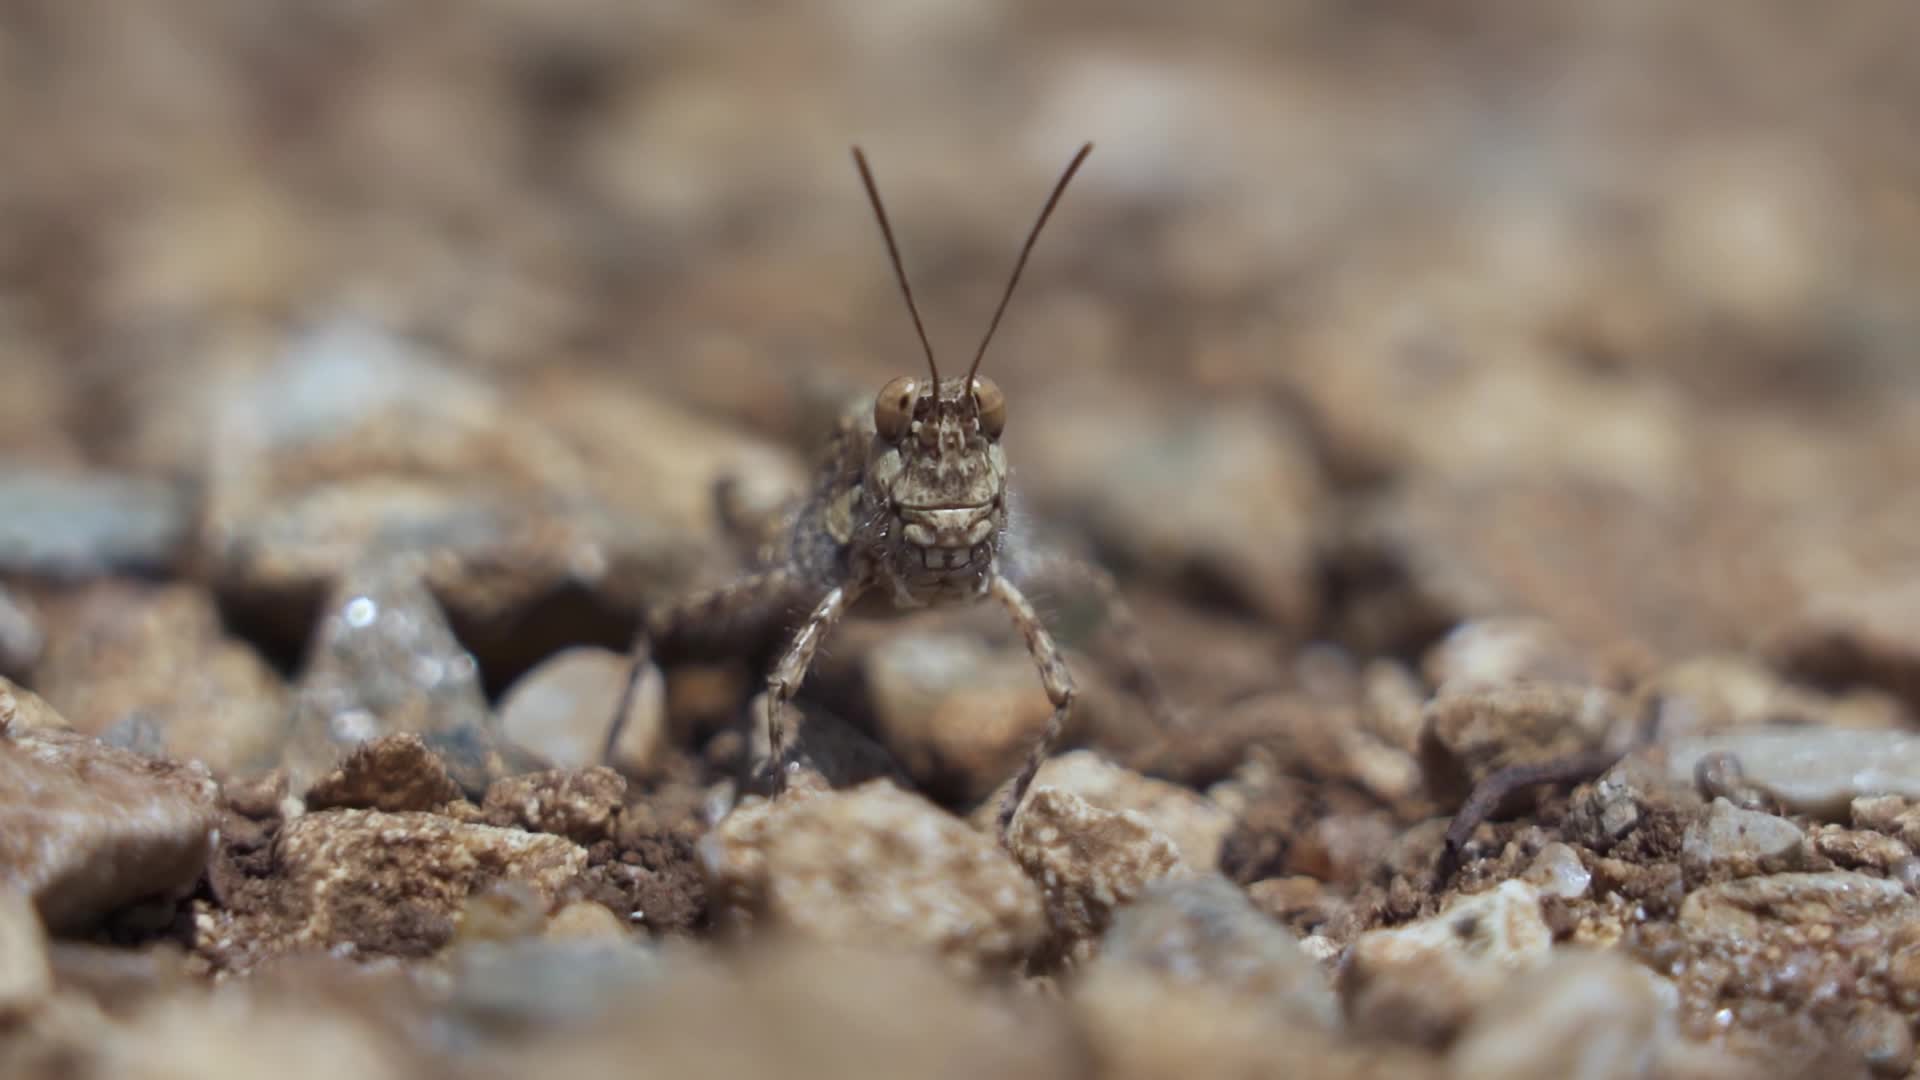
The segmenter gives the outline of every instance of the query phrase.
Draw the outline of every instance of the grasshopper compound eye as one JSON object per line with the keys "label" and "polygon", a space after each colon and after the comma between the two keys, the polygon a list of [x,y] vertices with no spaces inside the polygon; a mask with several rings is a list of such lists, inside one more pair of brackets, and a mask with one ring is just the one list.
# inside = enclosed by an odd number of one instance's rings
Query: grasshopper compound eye
{"label": "grasshopper compound eye", "polygon": [[992,379],[984,376],[976,376],[972,383],[972,394],[977,409],[982,432],[990,437],[998,437],[1004,429],[1006,418],[1006,400],[1003,392]]}
{"label": "grasshopper compound eye", "polygon": [[903,376],[893,379],[884,386],[875,399],[874,418],[878,435],[889,440],[897,440],[907,433],[911,425],[920,383],[914,377]]}

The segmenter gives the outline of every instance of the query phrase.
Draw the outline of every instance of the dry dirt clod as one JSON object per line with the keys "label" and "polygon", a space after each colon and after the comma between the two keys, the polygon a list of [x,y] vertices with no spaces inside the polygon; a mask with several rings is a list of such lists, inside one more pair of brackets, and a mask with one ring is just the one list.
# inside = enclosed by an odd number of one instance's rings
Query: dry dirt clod
{"label": "dry dirt clod", "polygon": [[1577,790],[1570,803],[1564,828],[1567,838],[1603,854],[1645,826],[1678,815],[1689,815],[1704,812],[1704,803],[1696,792],[1690,776],[1684,783],[1669,775],[1664,748],[1657,747],[1624,755],[1596,781]]}
{"label": "dry dirt clod", "polygon": [[[1737,879],[1701,887],[1688,894],[1672,927],[1646,927],[1642,952],[1672,976],[1691,1027],[1720,1029],[1727,1038],[1762,1056],[1794,1061],[1815,1052],[1847,1055],[1849,1044],[1863,1041],[1849,1022],[1866,1005],[1909,1011],[1920,999],[1920,904],[1901,882],[1848,871],[1785,873]],[[1893,1053],[1899,1048],[1868,1038],[1852,1052],[1859,1056]]]}
{"label": "dry dirt clod", "polygon": [[76,733],[46,730],[0,736],[0,887],[30,894],[53,932],[81,931],[114,909],[138,900],[174,898],[195,884],[209,856],[218,812],[218,787],[203,766],[150,760]]}
{"label": "dry dirt clod", "polygon": [[1334,813],[1316,820],[1299,835],[1288,855],[1288,869],[1340,887],[1350,887],[1360,884],[1378,870],[1382,853],[1388,850],[1402,830],[1388,815],[1376,812],[1362,814]]}
{"label": "dry dirt clod", "polygon": [[625,778],[608,768],[598,766],[579,770],[553,770],[503,778],[489,787],[481,807],[489,823],[563,836],[586,846],[612,837],[618,826],[618,815],[624,803],[628,786]]}
{"label": "dry dirt clod", "polygon": [[[1095,809],[1111,811],[1134,810],[1175,844],[1183,865],[1197,872],[1217,867],[1222,846],[1235,824],[1232,816],[1211,799],[1183,786],[1145,776],[1108,761],[1092,751],[1076,750],[1049,759],[1036,774],[1035,787],[1052,787],[1078,796]],[[974,816],[975,825],[985,827],[991,824],[991,810],[999,804],[999,793],[984,801]]]}
{"label": "dry dirt clod", "polygon": [[461,789],[453,782],[440,758],[431,751],[417,734],[409,732],[376,737],[352,749],[340,766],[314,783],[305,796],[306,809],[315,811],[338,808],[367,809],[389,812],[434,810],[462,797]]}
{"label": "dry dirt clod", "polygon": [[1897,835],[1915,809],[1906,798],[1896,795],[1874,795],[1857,797],[1849,803],[1849,819],[1856,828],[1869,829]]}
{"label": "dry dirt clod", "polygon": [[478,942],[510,941],[536,936],[547,922],[548,904],[541,894],[526,882],[504,877],[473,892],[465,898],[456,917],[454,945],[458,947]]}
{"label": "dry dirt clod", "polygon": [[473,892],[501,879],[511,879],[531,888],[546,906],[587,866],[588,852],[564,838],[459,822],[425,813],[389,814],[366,810],[335,810],[303,815],[284,826],[273,850],[280,892],[273,912],[281,940],[308,946],[352,945],[362,952],[421,956],[447,942],[462,905]]}
{"label": "dry dirt clod", "polygon": [[1920,713],[1920,585],[1909,579],[1897,585],[1820,596],[1784,633],[1774,649],[1786,670],[1830,684],[1866,684],[1881,687],[1903,700],[1911,712]]}
{"label": "dry dirt clod", "polygon": [[49,730],[71,730],[66,719],[37,694],[16,685],[0,675],[0,737]]}
{"label": "dry dirt clod", "polygon": [[1434,698],[1427,706],[1421,752],[1430,790],[1445,800],[1464,798],[1469,788],[1505,767],[1563,760],[1599,748],[1618,727],[1624,711],[1617,696],[1599,688],[1550,684],[1508,686]]}
{"label": "dry dirt clod", "polygon": [[1776,926],[1819,924],[1838,926],[1857,919],[1859,928],[1866,929],[1873,919],[1891,913],[1909,916],[1920,909],[1898,882],[1845,870],[1811,873],[1783,873],[1732,880],[1696,889],[1688,895],[1679,919],[1681,928],[1715,935],[1751,932],[1746,948],[1763,948],[1763,943],[1754,932]]}
{"label": "dry dirt clod", "polygon": [[276,765],[288,733],[288,693],[281,679],[251,646],[229,636],[212,597],[199,587],[177,583],[154,585],[109,581],[88,585],[49,601],[46,612],[54,632],[35,672],[35,685],[49,700],[57,702],[77,729],[152,756],[203,761],[217,777]]}
{"label": "dry dirt clod", "polygon": [[1478,619],[1458,625],[1426,654],[1421,663],[1426,680],[1442,696],[1493,690],[1521,683],[1549,683],[1577,687],[1593,686],[1599,682],[1598,667],[1550,622],[1539,617],[1515,616]]}
{"label": "dry dirt clod", "polygon": [[285,770],[275,769],[266,772],[228,778],[222,785],[222,793],[229,809],[240,816],[257,821],[281,817],[289,797],[290,785]]}
{"label": "dry dirt clod", "polygon": [[1021,962],[1045,933],[1039,892],[990,837],[886,781],[872,781],[850,790],[818,793],[796,789],[772,801],[746,799],[700,843],[700,853],[723,920],[839,944],[884,943],[933,951],[969,967],[1002,968]]}
{"label": "dry dirt clod", "polygon": [[1408,755],[1416,755],[1424,720],[1423,711],[1427,689],[1406,665],[1393,660],[1377,660],[1368,664],[1361,674],[1359,719],[1362,728],[1385,745]]}
{"label": "dry dirt clod", "polygon": [[1119,909],[1136,898],[1149,883],[1184,869],[1177,847],[1143,815],[1133,810],[1101,810],[1070,791],[1035,787],[1013,822],[1007,848],[1029,877],[1041,887],[1052,932],[1049,958],[1068,964],[1085,960]]}
{"label": "dry dirt clod", "polygon": [[1437,915],[1395,928],[1369,931],[1356,939],[1341,974],[1340,989],[1349,1023],[1362,1035],[1436,1046],[1444,1045],[1485,1009],[1517,975],[1543,965],[1551,951],[1553,935],[1541,913],[1539,892],[1530,884],[1511,879],[1487,892],[1460,897]]}
{"label": "dry dirt clod", "polygon": [[1345,901],[1335,892],[1316,879],[1303,875],[1269,878],[1254,882],[1246,887],[1249,900],[1260,910],[1281,923],[1297,930],[1319,928],[1335,920],[1346,909]]}
{"label": "dry dirt clod", "polygon": [[585,900],[569,903],[551,916],[544,929],[544,936],[550,939],[601,942],[627,941],[631,936],[629,928],[619,915],[603,904]]}
{"label": "dry dirt clod", "polygon": [[1909,1075],[1915,1060],[1915,1041],[1910,1023],[1902,1013],[1879,1004],[1861,1003],[1852,1010],[1841,1036],[1841,1043],[1857,1055],[1875,1077],[1903,1077]]}
{"label": "dry dirt clod", "polygon": [[1673,663],[1642,683],[1634,692],[1634,715],[1653,708],[1660,736],[1669,739],[1691,736],[1708,736],[1770,726],[1862,728],[1898,727],[1904,720],[1888,699],[1859,694],[1829,695],[1795,683],[1754,658],[1741,655],[1710,654]]}
{"label": "dry dirt clod", "polygon": [[1849,829],[1841,826],[1821,825],[1809,830],[1809,838],[1813,852],[1830,860],[1842,869],[1872,869],[1891,876],[1896,874],[1914,858],[1912,848],[1900,839],[1871,830]]}

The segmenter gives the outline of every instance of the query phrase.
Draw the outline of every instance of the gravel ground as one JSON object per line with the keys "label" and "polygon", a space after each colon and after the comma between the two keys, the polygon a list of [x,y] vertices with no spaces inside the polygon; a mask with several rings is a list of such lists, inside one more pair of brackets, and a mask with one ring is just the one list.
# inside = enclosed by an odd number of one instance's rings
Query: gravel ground
{"label": "gravel ground", "polygon": [[[1920,1077],[1920,315],[1920,70],[1910,62],[1920,8],[1890,0],[1820,10],[1784,0],[1463,3],[702,5],[562,0],[349,4],[294,0],[15,0],[0,19],[0,819],[0,1075],[27,1077],[1009,1076]],[[779,627],[731,621],[627,659],[646,614],[743,572],[753,523],[804,487],[836,414],[922,362],[846,145],[866,147],[937,349],[962,363],[1052,179],[1086,138],[1098,144],[1043,236],[983,369],[1006,390],[1018,552],[1060,550],[1111,569],[1182,726],[1170,730],[1126,675],[1133,644],[1111,603],[1075,587],[1035,595],[1082,690],[1065,737],[1001,842],[993,810],[1050,709],[1020,634],[987,608],[848,621],[829,638],[801,691],[794,781],[770,797],[760,698]]]}

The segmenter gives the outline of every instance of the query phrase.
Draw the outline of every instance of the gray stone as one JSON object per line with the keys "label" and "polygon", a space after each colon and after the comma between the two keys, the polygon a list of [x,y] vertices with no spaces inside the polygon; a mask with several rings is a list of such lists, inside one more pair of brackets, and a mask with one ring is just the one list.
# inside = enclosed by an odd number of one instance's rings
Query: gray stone
{"label": "gray stone", "polygon": [[1879,1004],[1864,1002],[1857,1005],[1848,1020],[1842,1036],[1845,1045],[1855,1052],[1875,1076],[1896,1077],[1908,1076],[1915,1060],[1915,1045],[1912,1031],[1906,1018],[1898,1012]]}
{"label": "gray stone", "polygon": [[1538,888],[1543,896],[1552,896],[1564,899],[1576,899],[1588,894],[1591,886],[1592,875],[1574,849],[1565,843],[1553,842],[1541,848],[1522,876],[1524,880]]}
{"label": "gray stone", "polygon": [[[822,786],[833,789],[849,789],[880,778],[891,781],[905,790],[917,788],[888,750],[864,732],[832,712],[817,708],[789,713],[791,741],[787,745],[788,783]],[[757,777],[768,769],[771,752],[770,732],[765,722],[767,696],[764,691],[751,698],[745,714],[753,719],[748,728],[747,748],[750,773]]]}
{"label": "gray stone", "polygon": [[505,879],[525,884],[547,908],[588,865],[587,850],[562,837],[455,821],[432,813],[390,813],[368,810],[332,810],[302,815],[287,824],[276,840],[273,855],[283,891],[277,914],[292,921],[281,934],[286,941],[304,947],[350,944],[364,952],[427,953],[450,938],[455,917],[472,894]]}
{"label": "gray stone", "polygon": [[1296,626],[1311,618],[1317,604],[1311,528],[1323,492],[1306,440],[1275,413],[1252,401],[1216,401],[1172,409],[1171,402],[1115,393],[1106,386],[1061,388],[1060,396],[1033,407],[1051,410],[1049,422],[1032,429],[1022,476],[1029,497],[1086,524],[1100,546],[1140,572],[1167,580],[1199,576],[1232,592],[1246,606],[1283,625]]}
{"label": "gray stone", "polygon": [[559,1025],[578,1024],[599,1017],[609,1004],[657,982],[666,968],[653,949],[636,942],[525,937],[506,941],[476,941],[454,948],[448,964],[452,981],[445,1005],[459,1042],[481,1043],[492,1038],[524,1036]]}
{"label": "gray stone", "polygon": [[[500,726],[507,739],[556,768],[577,768],[603,763],[611,728],[633,672],[632,658],[604,648],[579,646],[553,655],[525,674],[505,693],[500,706]],[[621,722],[622,768],[635,772],[646,767],[664,737],[664,694],[657,671],[649,664]]]}
{"label": "gray stone", "polygon": [[1704,818],[1691,824],[1684,834],[1681,856],[1682,867],[1691,882],[1699,882],[1728,877],[1744,877],[1801,867],[1806,859],[1805,833],[1797,824],[1774,815],[1737,807],[1725,798],[1716,798]]}
{"label": "gray stone", "polygon": [[976,635],[941,629],[926,631],[888,629],[880,633],[864,664],[863,678],[872,702],[874,735],[919,787],[952,789],[962,800],[983,800],[1018,769],[1028,746],[1052,710],[1035,676],[1032,661],[1016,640],[996,647]]}
{"label": "gray stone", "polygon": [[1541,913],[1539,891],[1529,884],[1511,879],[1486,892],[1460,897],[1438,915],[1389,929],[1372,930],[1358,937],[1341,972],[1340,989],[1350,1024],[1363,1034],[1433,1046],[1442,1046],[1506,989],[1515,976],[1544,964],[1551,952],[1553,936]]}
{"label": "gray stone", "polygon": [[1450,1064],[1453,1076],[1481,1080],[1530,1080],[1541,1077],[1596,1080],[1653,1075],[1663,1043],[1672,1038],[1672,1022],[1654,974],[1608,952],[1559,956],[1543,967],[1515,980],[1483,1010],[1452,1050]]}
{"label": "gray stone", "polygon": [[1696,764],[1709,753],[1728,753],[1738,759],[1745,782],[1778,800],[1784,810],[1845,822],[1853,799],[1891,794],[1920,801],[1920,735],[1898,731],[1806,728],[1766,728],[1675,739],[1668,748],[1668,774],[1675,783],[1691,783]]}
{"label": "gray stone", "polygon": [[165,571],[175,565],[192,534],[192,507],[183,489],[161,481],[90,472],[48,471],[25,467],[0,468],[0,571],[34,576],[77,579],[128,573]]}
{"label": "gray stone", "polygon": [[454,636],[434,598],[420,581],[412,559],[396,558],[365,567],[345,577],[334,590],[305,671],[296,688],[294,728],[285,763],[297,789],[332,769],[344,753],[381,734],[414,733],[443,759],[450,774],[470,796],[479,797],[494,778],[524,770],[533,763],[501,738],[482,691],[475,660]]}
{"label": "gray stone", "polygon": [[1292,933],[1254,907],[1244,891],[1221,876],[1209,874],[1196,877],[1165,879],[1148,884],[1132,904],[1120,910],[1104,937],[1093,967],[1130,969],[1164,981],[1172,993],[1184,986],[1201,986],[1262,1000],[1292,1023],[1332,1030],[1339,1024],[1339,1005],[1320,966],[1301,947]]}

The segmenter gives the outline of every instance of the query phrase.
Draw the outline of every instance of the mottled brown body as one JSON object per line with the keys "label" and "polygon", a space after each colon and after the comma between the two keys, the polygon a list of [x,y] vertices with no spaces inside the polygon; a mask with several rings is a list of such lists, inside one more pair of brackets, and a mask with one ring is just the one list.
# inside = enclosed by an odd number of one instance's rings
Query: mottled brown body
{"label": "mottled brown body", "polygon": [[[787,710],[825,637],[847,613],[876,614],[993,600],[1005,608],[1026,642],[1054,711],[999,811],[1003,835],[1041,763],[1059,737],[1075,695],[1074,683],[1054,641],[1006,569],[1008,465],[999,440],[1007,420],[1006,398],[992,380],[976,375],[986,340],[966,377],[941,379],[927,345],[929,376],[897,378],[842,418],[824,449],[809,491],[790,508],[758,550],[757,570],[733,584],[651,614],[647,632],[655,642],[706,631],[714,625],[772,620],[796,627],[768,677],[767,712],[772,765],[781,784],[789,772]],[[1134,626],[1109,575],[1093,566],[1059,558],[1021,559],[1029,579],[1046,578],[1099,592],[1126,639],[1130,673],[1160,715],[1169,716]],[[854,151],[922,342],[927,341],[864,157]],[[1000,306],[1003,313],[1035,238],[1074,171],[1092,147],[1087,145],[1062,177],[1028,238]]]}

